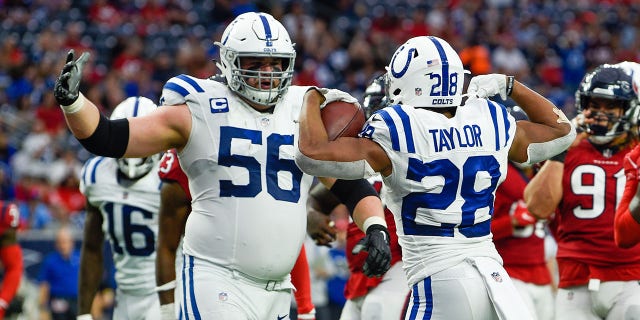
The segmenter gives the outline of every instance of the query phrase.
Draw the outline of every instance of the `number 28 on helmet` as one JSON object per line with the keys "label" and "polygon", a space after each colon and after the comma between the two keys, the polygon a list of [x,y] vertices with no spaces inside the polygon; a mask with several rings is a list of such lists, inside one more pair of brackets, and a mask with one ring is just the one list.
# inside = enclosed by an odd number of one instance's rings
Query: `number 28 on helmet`
{"label": "number 28 on helmet", "polygon": [[406,104],[415,107],[443,108],[456,107],[462,103],[462,93],[464,85],[464,75],[469,72],[465,70],[460,58],[453,48],[443,39],[431,36],[419,36],[408,40],[396,50],[390,63],[387,67],[387,93],[392,104]]}

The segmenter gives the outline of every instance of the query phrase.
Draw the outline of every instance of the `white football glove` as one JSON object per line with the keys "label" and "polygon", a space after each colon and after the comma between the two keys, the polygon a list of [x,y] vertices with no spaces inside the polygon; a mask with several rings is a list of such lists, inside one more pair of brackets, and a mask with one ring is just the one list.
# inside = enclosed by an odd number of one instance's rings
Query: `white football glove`
{"label": "white football glove", "polygon": [[502,74],[488,74],[486,75],[479,75],[472,78],[468,87],[467,93],[470,95],[475,95],[480,98],[486,98],[494,96],[499,94],[503,101],[507,99],[507,76]]}
{"label": "white football glove", "polygon": [[328,104],[335,101],[346,101],[344,102],[359,104],[358,100],[349,94],[343,91],[337,89],[319,88],[315,88],[321,93],[322,93],[325,98],[325,100],[320,106],[321,109]]}

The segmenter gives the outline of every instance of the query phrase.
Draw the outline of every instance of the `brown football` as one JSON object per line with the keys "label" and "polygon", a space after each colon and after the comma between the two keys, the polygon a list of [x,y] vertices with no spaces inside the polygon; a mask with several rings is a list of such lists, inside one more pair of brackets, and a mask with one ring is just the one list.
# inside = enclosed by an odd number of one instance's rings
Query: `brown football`
{"label": "brown football", "polygon": [[358,104],[350,103],[343,101],[333,101],[321,109],[321,116],[330,140],[334,140],[340,137],[356,137],[361,130],[366,120],[365,117],[364,110]]}

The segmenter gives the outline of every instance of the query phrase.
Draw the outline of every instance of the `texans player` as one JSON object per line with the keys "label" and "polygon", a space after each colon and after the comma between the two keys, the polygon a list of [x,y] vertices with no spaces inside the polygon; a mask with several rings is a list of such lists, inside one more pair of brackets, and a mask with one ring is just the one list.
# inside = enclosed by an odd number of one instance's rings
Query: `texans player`
{"label": "texans player", "polygon": [[625,185],[625,174],[623,166],[626,156],[637,143],[636,128],[638,121],[638,83],[633,70],[623,65],[603,64],[585,75],[576,93],[576,107],[579,113],[576,121],[583,132],[571,148],[546,162],[525,189],[525,197],[528,209],[535,216],[543,219],[552,218],[553,233],[559,248],[556,257],[559,273],[558,291],[556,297],[556,319],[627,319],[640,316],[640,247],[625,249],[618,248],[614,241],[614,216]]}

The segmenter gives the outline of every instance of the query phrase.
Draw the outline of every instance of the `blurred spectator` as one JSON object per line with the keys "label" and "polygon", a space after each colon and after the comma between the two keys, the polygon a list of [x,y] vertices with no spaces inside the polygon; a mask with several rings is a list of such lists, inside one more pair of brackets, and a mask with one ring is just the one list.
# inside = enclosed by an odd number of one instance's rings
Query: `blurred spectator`
{"label": "blurred spectator", "polygon": [[115,28],[120,25],[123,19],[123,16],[119,9],[109,1],[105,0],[96,0],[90,5],[88,12],[88,17],[90,21],[91,21],[100,27],[104,27],[110,29]]}
{"label": "blurred spectator", "polygon": [[44,229],[52,222],[53,216],[51,211],[45,202],[45,198],[47,187],[45,180],[27,175],[20,177],[16,185],[16,200],[20,213],[20,228],[27,229]]}
{"label": "blurred spectator", "polygon": [[521,80],[527,79],[529,74],[529,65],[524,54],[517,46],[516,38],[509,34],[505,34],[500,37],[501,40],[498,46],[493,50],[492,59],[493,72],[512,75]]}
{"label": "blurred spectator", "polygon": [[50,313],[52,320],[70,320],[75,319],[77,312],[78,280],[80,261],[80,252],[75,247],[74,239],[71,231],[67,226],[62,226],[56,232],[56,251],[47,255],[40,269],[38,280],[40,287],[40,296],[39,300],[41,311],[45,314]]}
{"label": "blurred spectator", "polygon": [[18,178],[24,175],[28,175],[42,178],[46,178],[48,174],[49,166],[54,159],[54,152],[51,137],[45,129],[44,123],[40,119],[35,119],[32,129],[23,140],[22,147],[19,152],[15,154],[12,166],[15,173]]}
{"label": "blurred spectator", "polygon": [[461,50],[459,54],[462,62],[465,67],[465,69],[470,71],[472,75],[478,75],[491,73],[492,69],[490,54],[490,51],[484,45],[479,42],[479,35],[477,34],[470,37],[467,45]]}
{"label": "blurred spectator", "polygon": [[52,137],[56,137],[67,130],[65,120],[62,111],[55,100],[52,88],[48,89],[50,90],[44,92],[42,103],[38,107],[35,112],[35,118],[39,121],[43,123],[45,131]]}

